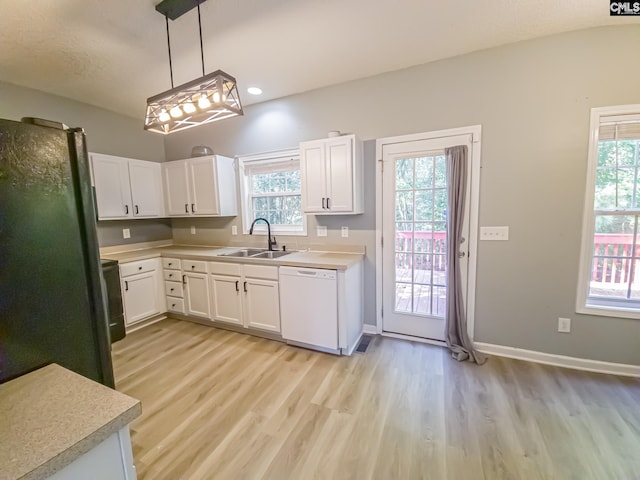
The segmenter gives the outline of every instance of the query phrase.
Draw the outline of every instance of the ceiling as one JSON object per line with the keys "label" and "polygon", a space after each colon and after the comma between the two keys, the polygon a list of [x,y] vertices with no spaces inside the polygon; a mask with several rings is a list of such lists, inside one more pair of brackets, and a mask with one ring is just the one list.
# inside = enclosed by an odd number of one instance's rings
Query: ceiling
{"label": "ceiling", "polygon": [[[221,69],[237,77],[242,100],[245,105],[500,45],[555,33],[598,26],[640,23],[640,17],[610,17],[606,0],[377,0],[209,0],[201,5],[206,73]],[[147,98],[170,88],[165,19],[153,8],[160,0],[0,0],[0,80],[62,96],[138,118],[143,118]],[[196,9],[169,23],[175,86],[202,76]],[[254,98],[245,92],[250,85],[260,86],[265,93]]]}

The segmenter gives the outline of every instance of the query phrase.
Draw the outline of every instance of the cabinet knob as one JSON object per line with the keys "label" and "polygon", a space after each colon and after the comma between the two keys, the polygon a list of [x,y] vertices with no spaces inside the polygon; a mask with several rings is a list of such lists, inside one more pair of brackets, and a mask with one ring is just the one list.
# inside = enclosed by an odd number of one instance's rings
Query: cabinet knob
{"label": "cabinet knob", "polygon": [[172,262],[170,262],[169,261],[168,266],[172,266]]}
{"label": "cabinet knob", "polygon": [[173,274],[169,274],[169,278],[172,278],[173,276]]}
{"label": "cabinet knob", "polygon": [[142,269],[141,265],[140,267],[138,267],[139,270],[143,270]]}
{"label": "cabinet knob", "polygon": [[176,305],[174,302],[172,305],[172,308],[175,308],[176,306]]}
{"label": "cabinet knob", "polygon": [[171,288],[170,291],[173,292],[174,290],[174,288]]}
{"label": "cabinet knob", "polygon": [[191,268],[194,269],[195,269],[195,265],[192,265]]}

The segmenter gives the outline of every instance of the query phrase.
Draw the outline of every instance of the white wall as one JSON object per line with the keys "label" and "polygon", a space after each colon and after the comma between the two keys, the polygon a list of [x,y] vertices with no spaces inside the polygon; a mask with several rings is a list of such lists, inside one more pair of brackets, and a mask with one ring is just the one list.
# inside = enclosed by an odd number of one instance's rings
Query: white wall
{"label": "white wall", "polygon": [[[141,107],[141,119],[135,119],[65,98],[6,83],[0,82],[0,118],[18,121],[23,117],[34,117],[57,121],[72,127],[81,127],[86,131],[87,145],[89,151],[154,161],[164,161],[164,141],[162,136],[144,131],[143,122],[144,105]],[[133,243],[157,240],[170,239],[172,234],[170,220],[137,220],[122,222],[123,221],[98,222],[98,235],[100,246],[108,246],[126,243]],[[130,228],[131,238],[127,240],[122,239],[122,228]]]}
{"label": "white wall", "polygon": [[[299,141],[324,137],[330,129],[355,133],[364,140],[478,124],[483,125],[480,225],[509,225],[510,241],[479,243],[476,303],[476,340],[538,351],[629,364],[640,364],[640,321],[575,314],[575,301],[587,152],[589,109],[596,106],[640,103],[640,64],[637,60],[640,49],[640,25],[585,30],[513,44],[248,107],[245,116],[167,136],[165,143],[167,159],[188,157],[192,145],[205,144],[228,156],[294,147]],[[367,148],[366,213],[362,216],[317,220],[330,227],[329,242],[340,243],[339,226],[348,225],[354,234],[348,242],[368,245],[365,293],[366,322],[374,322],[375,286],[371,276],[375,255],[373,185],[374,154]],[[188,221],[173,221],[173,238],[192,243],[231,240],[229,229],[237,220],[200,221],[198,235],[188,235]],[[556,333],[558,316],[573,318],[571,335]],[[315,218],[310,216],[310,244],[319,241],[314,236]],[[238,242],[249,241],[241,236],[233,238]]]}

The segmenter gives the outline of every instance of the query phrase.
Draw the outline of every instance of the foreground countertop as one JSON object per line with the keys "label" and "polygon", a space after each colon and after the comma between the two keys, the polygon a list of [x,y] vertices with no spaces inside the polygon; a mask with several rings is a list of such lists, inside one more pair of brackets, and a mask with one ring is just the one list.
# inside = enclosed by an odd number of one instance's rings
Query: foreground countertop
{"label": "foreground countertop", "polygon": [[247,257],[226,257],[221,255],[242,249],[241,247],[191,246],[174,245],[154,248],[143,249],[113,253],[101,253],[101,258],[115,260],[120,263],[124,263],[158,257],[174,257],[197,260],[281,266],[287,266],[344,270],[363,260],[364,254],[356,252],[312,251],[296,251],[276,259],[266,259]]}
{"label": "foreground countertop", "polygon": [[127,425],[141,414],[141,406],[139,401],[81,376],[58,365],[52,364],[0,386],[0,479],[6,480],[21,479],[45,479],[60,470],[116,432]]}

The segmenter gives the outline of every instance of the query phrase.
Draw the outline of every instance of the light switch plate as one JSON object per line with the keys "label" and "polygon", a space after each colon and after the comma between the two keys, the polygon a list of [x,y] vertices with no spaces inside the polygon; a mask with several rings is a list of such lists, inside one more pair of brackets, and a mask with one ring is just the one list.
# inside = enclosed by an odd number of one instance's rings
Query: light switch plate
{"label": "light switch plate", "polygon": [[348,238],[349,236],[349,227],[347,226],[342,226],[341,229],[341,236],[344,238]]}
{"label": "light switch plate", "polygon": [[129,239],[130,237],[130,229],[126,228],[122,230],[124,240],[125,239]]}
{"label": "light switch plate", "polygon": [[320,237],[326,237],[327,235],[327,227],[325,226],[317,226],[317,236]]}
{"label": "light switch plate", "polygon": [[558,317],[558,332],[565,333],[570,333],[571,329],[571,319],[569,318],[564,318],[560,317],[559,319]]}
{"label": "light switch plate", "polygon": [[480,227],[480,240],[501,241],[505,241],[509,239],[509,226],[499,226],[497,227]]}
{"label": "light switch plate", "polygon": [[233,235],[237,235],[238,233],[237,227],[236,225],[232,225],[231,230],[231,234]]}

